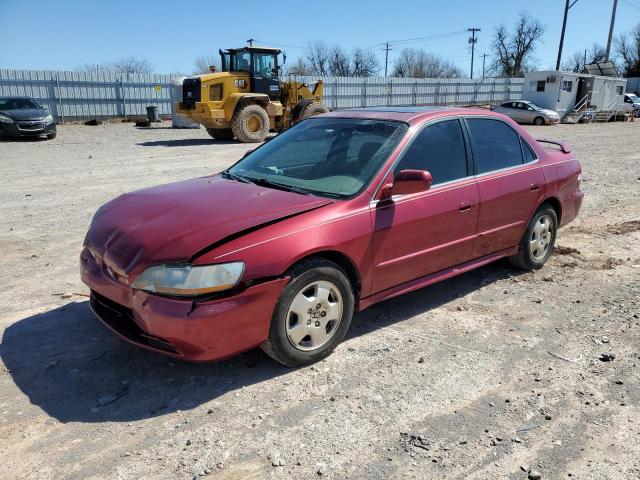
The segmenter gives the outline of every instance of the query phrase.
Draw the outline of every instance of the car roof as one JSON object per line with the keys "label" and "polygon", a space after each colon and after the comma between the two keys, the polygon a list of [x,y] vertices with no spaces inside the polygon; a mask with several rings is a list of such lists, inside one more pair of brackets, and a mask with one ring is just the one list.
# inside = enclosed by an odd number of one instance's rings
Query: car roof
{"label": "car roof", "polygon": [[488,110],[475,108],[455,107],[417,106],[409,107],[379,107],[357,108],[338,110],[322,115],[323,117],[346,118],[356,118],[399,121],[407,123],[418,123],[423,120],[440,117],[455,115],[475,115],[498,116]]}

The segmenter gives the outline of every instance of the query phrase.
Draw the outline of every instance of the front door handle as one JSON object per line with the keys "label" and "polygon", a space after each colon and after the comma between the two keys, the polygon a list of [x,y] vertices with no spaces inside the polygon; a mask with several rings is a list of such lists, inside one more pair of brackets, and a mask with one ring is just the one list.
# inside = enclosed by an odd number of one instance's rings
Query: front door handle
{"label": "front door handle", "polygon": [[538,184],[530,184],[530,190],[532,191],[536,191],[540,189],[540,185]]}
{"label": "front door handle", "polygon": [[472,203],[461,202],[459,209],[459,212],[464,212],[468,211],[472,209],[473,205]]}

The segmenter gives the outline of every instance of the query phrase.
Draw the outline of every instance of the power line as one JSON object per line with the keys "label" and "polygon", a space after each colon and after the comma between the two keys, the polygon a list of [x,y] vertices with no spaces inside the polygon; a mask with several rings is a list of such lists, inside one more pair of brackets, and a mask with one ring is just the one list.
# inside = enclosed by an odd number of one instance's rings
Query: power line
{"label": "power line", "polygon": [[397,44],[414,43],[442,39],[448,38],[466,33],[467,30],[461,30],[457,31],[427,36],[420,37],[416,37],[404,39],[394,40],[389,41],[390,44],[399,45]]}
{"label": "power line", "polygon": [[309,48],[307,46],[303,46],[287,44],[279,43],[256,39],[252,39],[253,41],[261,44],[268,45],[276,47],[292,48],[297,49],[305,49]]}
{"label": "power line", "polygon": [[636,9],[640,10],[640,6],[634,5],[636,4],[631,3],[631,1],[627,0],[623,0],[623,2],[629,6],[630,6]]}

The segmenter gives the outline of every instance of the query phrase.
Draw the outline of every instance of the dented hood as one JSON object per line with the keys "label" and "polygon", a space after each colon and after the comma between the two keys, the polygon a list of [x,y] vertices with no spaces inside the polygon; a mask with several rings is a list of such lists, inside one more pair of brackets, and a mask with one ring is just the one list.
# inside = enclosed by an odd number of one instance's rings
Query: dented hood
{"label": "dented hood", "polygon": [[202,250],[229,237],[257,227],[331,203],[329,199],[262,187],[251,183],[243,183],[225,179],[216,175],[141,190],[123,195],[106,204],[97,211],[86,238],[86,244],[93,255],[101,257],[103,262],[121,275],[137,274],[149,265],[170,262],[186,262]]}

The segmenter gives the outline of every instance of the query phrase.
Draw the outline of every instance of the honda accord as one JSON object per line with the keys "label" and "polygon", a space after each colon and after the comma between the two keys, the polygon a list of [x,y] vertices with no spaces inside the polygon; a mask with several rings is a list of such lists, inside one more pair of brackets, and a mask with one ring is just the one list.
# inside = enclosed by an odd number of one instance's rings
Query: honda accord
{"label": "honda accord", "polygon": [[292,366],[308,364],[328,356],[345,336],[354,313],[376,303],[466,272],[504,257],[522,269],[540,269],[552,254],[558,229],[576,218],[584,196],[580,188],[581,166],[566,143],[548,140],[538,141],[505,115],[482,110],[427,108],[348,109],[307,119],[252,151],[234,165],[218,174],[127,193],[99,208],[90,225],[80,259],[82,280],[91,288],[90,305],[97,317],[118,335],[139,346],[174,357],[198,361],[218,360],[258,346],[280,363]]}

